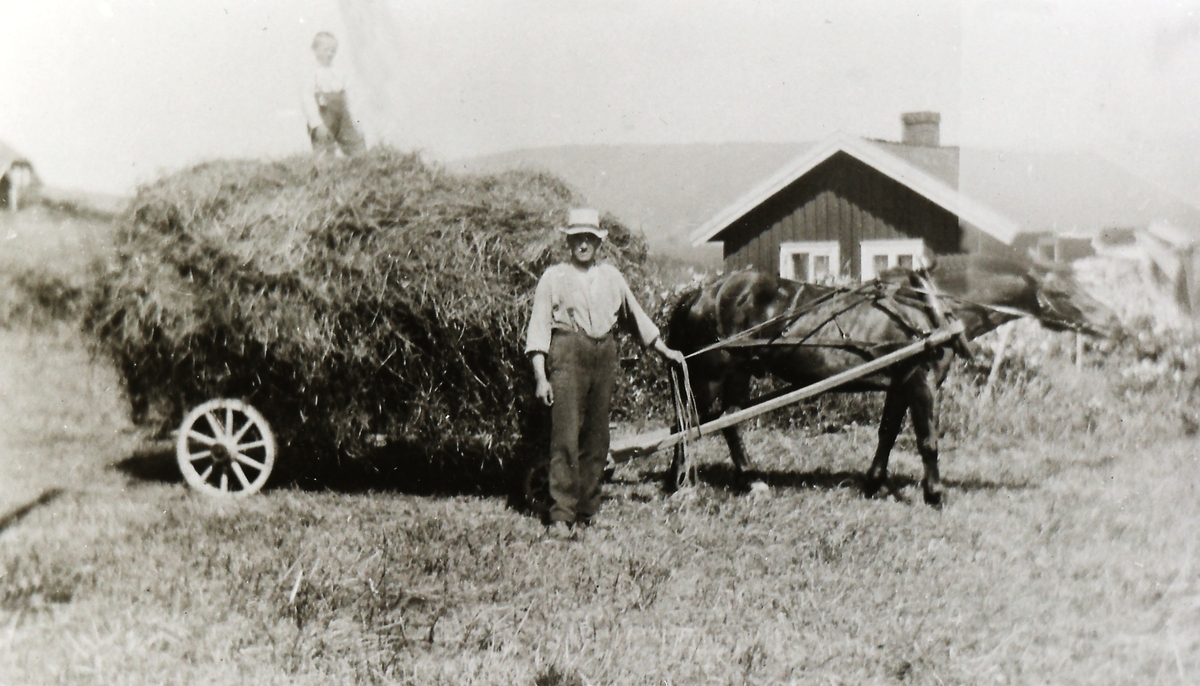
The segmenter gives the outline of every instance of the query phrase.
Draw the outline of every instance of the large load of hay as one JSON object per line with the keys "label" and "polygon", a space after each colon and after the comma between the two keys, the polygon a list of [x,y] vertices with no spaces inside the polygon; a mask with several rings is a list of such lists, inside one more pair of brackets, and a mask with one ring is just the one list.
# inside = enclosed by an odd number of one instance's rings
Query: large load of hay
{"label": "large load of hay", "polygon": [[[293,464],[366,457],[386,442],[388,459],[426,458],[500,464],[537,431],[531,372],[522,347],[532,292],[543,269],[566,256],[561,235],[552,230],[581,199],[558,179],[532,171],[464,177],[396,151],[378,150],[363,158],[319,164],[302,157],[277,162],[227,161],[202,164],[140,189],[118,236],[118,257],[101,279],[85,325],[122,374],[136,421],[165,431],[176,425],[189,407],[216,396],[246,398],[270,419]],[[609,237],[602,256],[620,267],[650,312],[656,306],[644,280],[645,241],[608,216]],[[645,392],[630,387],[627,372],[618,405]]]}

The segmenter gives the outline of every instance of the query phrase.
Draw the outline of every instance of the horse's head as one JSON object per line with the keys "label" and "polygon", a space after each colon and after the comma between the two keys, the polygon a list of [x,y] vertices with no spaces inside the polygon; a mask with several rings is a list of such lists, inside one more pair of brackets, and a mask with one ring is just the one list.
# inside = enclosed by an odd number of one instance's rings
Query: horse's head
{"label": "horse's head", "polygon": [[1048,329],[1059,331],[1071,330],[1104,337],[1111,334],[1115,318],[1111,311],[1076,284],[1069,266],[1038,261],[1031,258],[974,254],[954,264],[939,264],[933,272],[938,287],[968,302],[1014,310],[1037,319]]}
{"label": "horse's head", "polygon": [[1084,291],[1075,281],[1070,272],[1061,270],[1032,271],[1031,277],[1036,285],[1038,310],[1032,314],[1047,328],[1058,331],[1071,330],[1095,336],[1108,337],[1114,332],[1116,319],[1115,314],[1096,299]]}

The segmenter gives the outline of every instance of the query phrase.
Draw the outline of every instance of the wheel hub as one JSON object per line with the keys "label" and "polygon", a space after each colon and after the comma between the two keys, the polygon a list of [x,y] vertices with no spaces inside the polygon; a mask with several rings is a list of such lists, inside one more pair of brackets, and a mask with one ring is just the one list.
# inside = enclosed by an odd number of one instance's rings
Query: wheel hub
{"label": "wheel hub", "polygon": [[231,450],[223,443],[217,442],[211,448],[212,459],[215,463],[222,464],[226,464],[233,461],[233,455]]}

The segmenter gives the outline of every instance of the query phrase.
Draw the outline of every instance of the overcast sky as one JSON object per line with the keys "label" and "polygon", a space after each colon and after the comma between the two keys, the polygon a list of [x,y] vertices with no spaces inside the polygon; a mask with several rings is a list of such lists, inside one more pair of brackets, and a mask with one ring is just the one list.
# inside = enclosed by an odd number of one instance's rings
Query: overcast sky
{"label": "overcast sky", "polygon": [[309,45],[316,30],[331,29],[343,42],[336,62],[352,76],[351,110],[362,119],[370,143],[383,140],[445,160],[514,148],[568,144],[816,140],[836,130],[893,140],[900,136],[899,113],[916,109],[941,112],[943,143],[985,147],[1089,149],[1106,154],[1198,201],[1200,186],[1200,0],[1001,0],[976,2],[893,0],[237,0],[0,0],[0,137],[30,157],[46,183],[61,187],[123,193],[163,172],[215,156],[282,156],[309,148],[297,93],[302,75],[312,62]]}

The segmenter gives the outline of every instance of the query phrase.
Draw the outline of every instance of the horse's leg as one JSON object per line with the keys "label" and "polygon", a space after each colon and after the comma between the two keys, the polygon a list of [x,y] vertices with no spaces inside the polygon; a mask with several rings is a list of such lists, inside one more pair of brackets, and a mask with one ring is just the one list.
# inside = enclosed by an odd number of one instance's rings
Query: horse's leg
{"label": "horse's leg", "polygon": [[904,416],[909,405],[909,398],[899,379],[894,379],[892,385],[886,393],[885,402],[878,431],[878,440],[877,449],[872,464],[865,476],[864,491],[867,496],[872,496],[886,483],[890,453],[902,427]]}
{"label": "horse's leg", "polygon": [[[753,488],[762,480],[754,477],[755,473],[754,465],[746,453],[737,425],[722,429],[722,434],[729,448],[732,459],[738,472],[740,482]],[[744,408],[749,400],[751,375],[739,372],[731,375],[726,382],[723,395],[725,414],[734,413]]]}
{"label": "horse's leg", "polygon": [[918,451],[921,456],[924,468],[924,477],[922,483],[925,503],[937,507],[942,505],[945,497],[945,488],[941,482],[938,461],[938,434],[937,389],[934,376],[929,370],[924,370],[916,375],[909,387],[911,391],[911,412]]}

